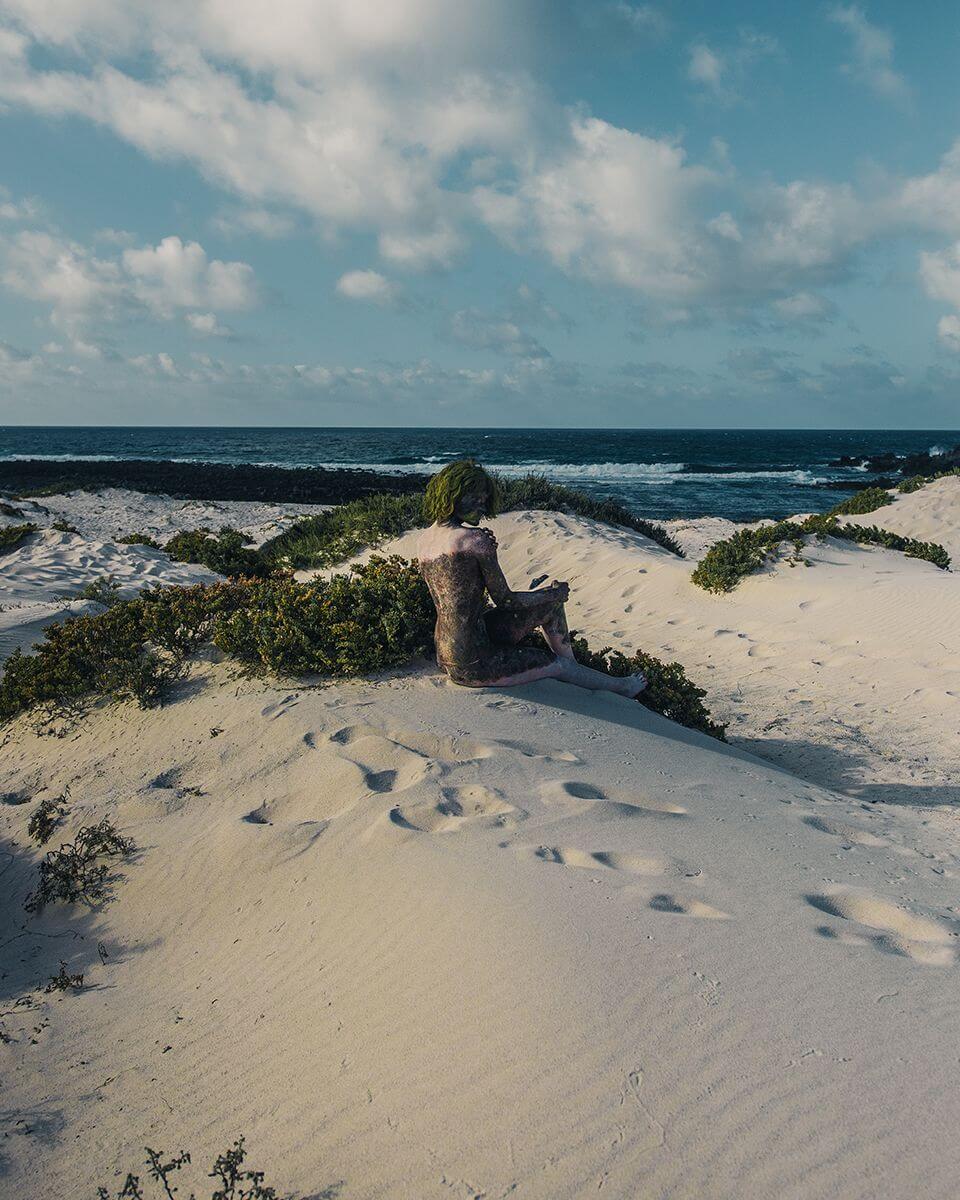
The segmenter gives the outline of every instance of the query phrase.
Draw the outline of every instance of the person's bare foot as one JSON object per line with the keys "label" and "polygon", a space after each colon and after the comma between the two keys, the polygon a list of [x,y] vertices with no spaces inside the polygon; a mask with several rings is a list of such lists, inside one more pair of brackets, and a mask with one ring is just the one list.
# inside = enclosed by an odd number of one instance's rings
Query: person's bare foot
{"label": "person's bare foot", "polygon": [[641,672],[633,675],[623,677],[622,682],[624,686],[622,694],[630,698],[637,698],[648,686],[648,681],[645,675]]}

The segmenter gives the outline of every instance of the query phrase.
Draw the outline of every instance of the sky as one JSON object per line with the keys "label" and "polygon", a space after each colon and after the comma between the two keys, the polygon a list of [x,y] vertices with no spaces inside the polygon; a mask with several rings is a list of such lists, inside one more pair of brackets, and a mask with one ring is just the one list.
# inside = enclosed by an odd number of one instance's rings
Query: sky
{"label": "sky", "polygon": [[960,7],[945,0],[855,3],[687,0],[272,0],[0,0],[0,424],[960,428]]}

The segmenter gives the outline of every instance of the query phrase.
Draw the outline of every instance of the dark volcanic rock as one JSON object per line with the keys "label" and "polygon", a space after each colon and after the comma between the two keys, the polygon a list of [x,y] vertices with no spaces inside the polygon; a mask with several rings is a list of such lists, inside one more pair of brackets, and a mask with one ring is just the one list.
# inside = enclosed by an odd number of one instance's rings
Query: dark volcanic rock
{"label": "dark volcanic rock", "polygon": [[410,474],[385,474],[357,469],[293,468],[207,463],[183,463],[160,460],[74,461],[25,460],[0,462],[0,490],[22,494],[124,487],[148,493],[165,493],[181,499],[230,500],[339,504],[375,493],[405,494],[424,490],[429,477]]}
{"label": "dark volcanic rock", "polygon": [[[894,472],[897,479],[919,474],[930,475],[960,466],[960,444],[941,454],[933,455],[927,452],[909,455],[899,455],[888,452],[874,455],[867,454],[858,456],[844,455],[828,465],[838,467],[861,467],[872,472]],[[869,486],[886,486],[871,479]]]}

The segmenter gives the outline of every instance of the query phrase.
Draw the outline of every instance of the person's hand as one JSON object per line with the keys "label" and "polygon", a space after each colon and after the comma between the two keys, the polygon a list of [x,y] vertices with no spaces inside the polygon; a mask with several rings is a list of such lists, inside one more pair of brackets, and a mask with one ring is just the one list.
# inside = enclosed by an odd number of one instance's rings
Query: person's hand
{"label": "person's hand", "polygon": [[552,592],[560,602],[564,603],[568,600],[570,593],[570,589],[569,584],[565,581],[553,580],[548,590]]}

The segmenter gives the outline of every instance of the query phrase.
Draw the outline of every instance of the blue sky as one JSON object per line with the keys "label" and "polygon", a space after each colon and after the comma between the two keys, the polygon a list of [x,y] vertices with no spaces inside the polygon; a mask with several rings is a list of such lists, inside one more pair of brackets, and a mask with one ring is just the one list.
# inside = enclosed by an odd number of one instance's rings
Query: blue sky
{"label": "blue sky", "polygon": [[960,11],[951,3],[805,4],[524,0],[165,0],[0,0],[0,423],[906,427],[960,427]]}

